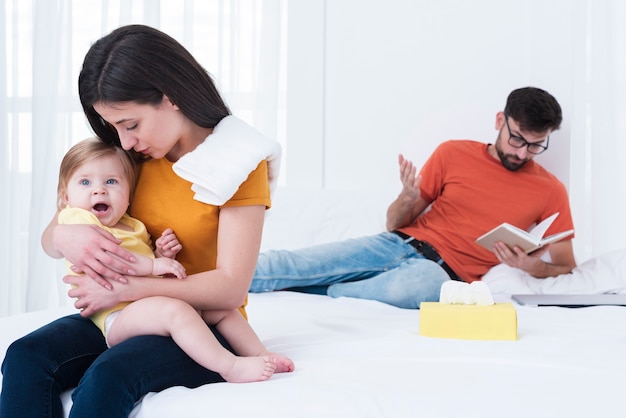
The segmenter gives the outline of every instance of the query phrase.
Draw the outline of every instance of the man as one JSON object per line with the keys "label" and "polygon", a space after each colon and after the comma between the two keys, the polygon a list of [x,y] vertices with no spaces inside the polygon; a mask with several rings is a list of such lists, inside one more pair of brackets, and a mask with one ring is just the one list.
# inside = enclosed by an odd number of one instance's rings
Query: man
{"label": "man", "polygon": [[440,145],[430,157],[418,175],[413,164],[400,155],[399,162],[402,191],[388,209],[386,226],[388,231],[376,235],[316,246],[296,251],[269,251],[260,255],[250,291],[257,292],[287,289],[327,294],[333,297],[344,296],[377,300],[404,308],[418,308],[421,301],[438,301],[441,284],[449,279],[470,282],[477,280],[499,262],[518,268],[540,279],[570,272],[576,266],[570,238],[548,246],[550,262],[541,259],[545,249],[528,255],[518,248],[510,248],[500,241],[491,252],[475,243],[476,238],[505,221],[525,230],[555,213],[559,214],[545,235],[572,229],[573,225],[566,188],[558,179],[533,160],[534,156],[548,149],[550,134],[559,128],[562,120],[561,108],[555,98],[544,90],[528,87],[515,90],[509,94],[504,111],[496,113],[496,128],[499,132],[494,145],[467,140],[451,140]]}

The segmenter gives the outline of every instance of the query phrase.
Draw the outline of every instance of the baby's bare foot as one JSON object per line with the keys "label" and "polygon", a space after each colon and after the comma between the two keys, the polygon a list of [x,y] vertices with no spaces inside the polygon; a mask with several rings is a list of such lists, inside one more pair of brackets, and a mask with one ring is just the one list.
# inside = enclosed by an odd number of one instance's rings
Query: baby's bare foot
{"label": "baby's bare foot", "polygon": [[259,355],[266,356],[270,356],[275,359],[276,367],[275,372],[277,373],[290,372],[294,371],[295,367],[293,361],[284,355],[279,353],[271,352],[264,352]]}
{"label": "baby's bare foot", "polygon": [[235,383],[243,383],[267,380],[273,375],[276,370],[277,364],[275,359],[271,356],[267,355],[268,356],[250,357],[237,357],[230,371],[226,373],[221,373],[222,377],[228,382]]}

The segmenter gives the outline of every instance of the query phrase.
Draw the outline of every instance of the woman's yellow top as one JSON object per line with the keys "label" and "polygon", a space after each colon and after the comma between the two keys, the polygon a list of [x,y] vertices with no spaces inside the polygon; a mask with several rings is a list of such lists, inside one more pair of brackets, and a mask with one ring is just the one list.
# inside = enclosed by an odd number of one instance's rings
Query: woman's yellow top
{"label": "woman's yellow top", "polygon": [[[241,185],[233,197],[220,207],[206,204],[193,199],[194,193],[191,189],[191,183],[176,175],[172,169],[173,163],[164,158],[147,161],[141,164],[139,178],[129,214],[143,222],[154,241],[166,229],[171,227],[182,245],[182,249],[175,258],[186,268],[187,275],[215,269],[217,254],[217,240],[219,213],[221,207],[263,205],[269,208],[271,204],[266,160],[262,161]],[[247,300],[240,309],[245,318]]]}

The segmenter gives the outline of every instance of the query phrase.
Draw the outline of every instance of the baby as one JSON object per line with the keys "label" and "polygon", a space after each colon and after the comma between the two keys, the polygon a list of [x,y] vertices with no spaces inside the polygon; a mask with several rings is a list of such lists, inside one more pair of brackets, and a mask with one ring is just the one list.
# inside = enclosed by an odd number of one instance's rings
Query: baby
{"label": "baby", "polygon": [[[246,382],[267,380],[276,372],[290,372],[294,370],[293,362],[282,354],[269,352],[238,310],[206,310],[200,312],[184,301],[168,297],[154,296],[115,306],[114,308],[96,313],[91,318],[104,334],[108,345],[113,346],[134,336],[143,335],[170,336],[191,358],[204,367],[219,373],[227,382]],[[183,248],[171,229],[167,229],[156,241],[156,251],[151,248],[149,236],[144,224],[126,214],[137,178],[135,164],[124,150],[115,146],[106,144],[95,137],[81,141],[70,149],[61,163],[58,187],[59,224],[93,224],[108,231],[122,241],[121,245],[134,253],[138,261],[134,266],[138,276],[151,276],[172,275],[179,279],[186,278],[185,268],[173,258]],[[236,351],[237,356],[224,348],[217,340],[207,324],[214,325]]]}

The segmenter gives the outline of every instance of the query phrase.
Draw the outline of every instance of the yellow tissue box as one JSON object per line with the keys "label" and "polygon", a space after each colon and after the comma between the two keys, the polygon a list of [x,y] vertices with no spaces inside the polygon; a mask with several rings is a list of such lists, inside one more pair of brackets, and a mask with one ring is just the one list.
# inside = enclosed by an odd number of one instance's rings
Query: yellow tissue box
{"label": "yellow tissue box", "polygon": [[516,311],[512,303],[498,303],[491,305],[442,304],[438,302],[421,302],[420,307],[420,335],[430,337],[475,340],[517,340],[517,320]]}

